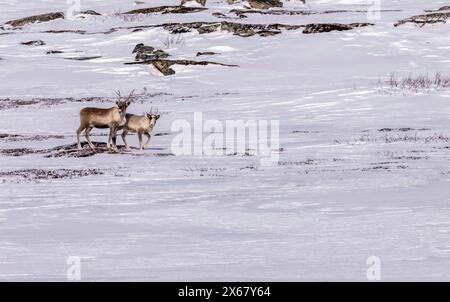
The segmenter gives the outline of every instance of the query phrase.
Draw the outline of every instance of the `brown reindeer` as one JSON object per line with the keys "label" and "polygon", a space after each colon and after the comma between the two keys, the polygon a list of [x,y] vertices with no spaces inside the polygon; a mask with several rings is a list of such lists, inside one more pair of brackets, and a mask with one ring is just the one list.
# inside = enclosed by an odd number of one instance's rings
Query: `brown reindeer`
{"label": "brown reindeer", "polygon": [[89,136],[91,130],[94,128],[104,129],[109,128],[110,132],[107,144],[108,149],[112,146],[113,150],[117,152],[118,150],[113,138],[116,134],[117,129],[125,124],[126,120],[126,112],[127,108],[130,104],[133,97],[133,90],[129,96],[125,98],[120,95],[120,91],[116,92],[118,96],[118,100],[116,103],[117,107],[113,107],[108,109],[92,108],[85,108],[80,111],[80,125],[77,131],[77,144],[78,150],[81,150],[80,137],[81,132],[85,129],[86,140],[93,151],[95,147],[92,143]]}
{"label": "brown reindeer", "polygon": [[[122,138],[125,144],[126,150],[130,151],[130,147],[126,141],[126,137],[129,132],[133,133],[137,133],[139,141],[140,150],[146,149],[149,145],[153,129],[157,121],[160,117],[158,111],[154,113],[151,111],[145,115],[140,115],[126,114],[126,123],[120,128],[123,129]],[[143,134],[147,136],[147,142],[143,145],[142,136]]]}

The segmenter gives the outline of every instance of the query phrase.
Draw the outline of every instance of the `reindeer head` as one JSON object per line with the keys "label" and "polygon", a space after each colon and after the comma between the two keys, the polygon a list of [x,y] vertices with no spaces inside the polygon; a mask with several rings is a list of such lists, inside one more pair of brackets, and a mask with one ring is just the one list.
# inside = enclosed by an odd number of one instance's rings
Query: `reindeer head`
{"label": "reindeer head", "polygon": [[153,109],[151,108],[150,112],[146,114],[147,116],[150,120],[150,122],[156,123],[156,121],[160,118],[161,114],[160,116],[159,112],[157,108],[156,112],[153,112]]}
{"label": "reindeer head", "polygon": [[125,114],[126,112],[127,107],[131,104],[131,102],[134,97],[133,95],[134,91],[135,90],[133,90],[128,97],[122,97],[120,91],[118,91],[116,92],[118,99],[118,100],[116,103],[117,107],[119,108],[119,112],[122,114]]}

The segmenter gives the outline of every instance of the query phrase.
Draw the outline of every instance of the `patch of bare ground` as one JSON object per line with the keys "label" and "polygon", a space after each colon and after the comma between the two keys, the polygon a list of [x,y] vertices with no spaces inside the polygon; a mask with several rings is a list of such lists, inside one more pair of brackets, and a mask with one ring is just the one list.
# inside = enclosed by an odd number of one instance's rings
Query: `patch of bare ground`
{"label": "patch of bare ground", "polygon": [[7,141],[7,142],[28,141],[43,141],[53,139],[63,139],[66,137],[62,135],[29,135],[9,134],[4,134],[0,133],[0,140]]}
{"label": "patch of bare ground", "polygon": [[180,169],[186,173],[185,176],[190,177],[194,176],[205,177],[237,177],[237,171],[234,169],[228,169],[224,167],[193,167],[195,168],[190,167],[186,168]]}
{"label": "patch of bare ground", "polygon": [[[175,154],[168,152],[169,153],[161,152],[157,152],[155,153],[135,153],[131,154],[132,156],[143,157],[168,157],[175,156]],[[152,149],[151,147],[150,149]]]}
{"label": "patch of bare ground", "polygon": [[[76,98],[72,97],[62,98],[51,98],[41,97],[29,99],[1,98],[0,99],[0,110],[12,109],[21,107],[22,106],[32,106],[49,107],[69,103],[113,103],[116,98],[100,97],[93,96],[89,97]],[[141,92],[137,92],[134,94],[135,102],[143,103],[147,101],[152,98],[164,96],[171,96],[174,94],[162,92],[150,92],[145,86]]]}
{"label": "patch of bare ground", "polygon": [[311,165],[318,164],[319,162],[318,160],[314,159],[305,159],[307,160],[299,161],[279,161],[278,164],[280,166],[296,166]]}
{"label": "patch of bare ground", "polygon": [[86,61],[95,59],[102,58],[102,56],[83,56],[79,57],[71,57],[65,58],[63,59],[71,60],[82,61]]}
{"label": "patch of bare ground", "polygon": [[61,34],[66,33],[83,34],[87,34],[88,32],[84,30],[49,30],[45,31],[41,31],[41,33],[46,33]]}
{"label": "patch of bare ground", "polygon": [[[290,15],[288,16],[302,15],[306,16],[313,15],[328,14],[351,13],[368,13],[368,10],[336,10],[316,11],[294,10],[282,10],[278,9],[266,10],[258,10],[238,9],[234,9],[229,12],[235,14],[239,17],[245,16],[248,14],[274,15]],[[401,12],[401,10],[376,10],[375,12]]]}
{"label": "patch of bare ground", "polygon": [[0,154],[7,156],[13,156],[15,157],[38,153],[39,151],[33,149],[25,148],[13,148],[9,149],[0,149]]}
{"label": "patch of bare ground", "polygon": [[[93,142],[94,146],[96,147],[95,151],[90,148],[86,142],[81,142],[82,150],[78,150],[76,144],[71,144],[60,146],[45,150],[40,150],[41,153],[50,153],[44,157],[48,158],[61,157],[89,157],[100,154],[128,154],[134,156],[148,156],[157,157],[176,156],[171,153],[158,152],[146,153],[142,152],[137,154],[126,151],[125,146],[121,145],[117,146],[119,153],[112,151],[108,149],[106,143],[100,142]],[[150,147],[149,150],[165,150],[163,149],[156,149]],[[131,149],[138,150],[137,148],[133,148]]]}
{"label": "patch of bare ground", "polygon": [[[428,131],[432,129],[428,128],[414,128],[406,127],[398,128],[394,128],[384,127],[386,128],[381,128],[374,131],[383,132],[393,132],[397,131],[400,132],[419,131]],[[374,130],[368,129],[364,130],[361,132],[365,133],[373,131]]]}
{"label": "patch of bare ground", "polygon": [[[44,157],[48,158],[63,157],[90,157],[99,154],[116,154],[116,152],[112,151],[107,147],[106,143],[100,142],[92,142],[96,149],[92,150],[89,146],[87,142],[81,142],[82,150],[77,150],[77,143],[54,147],[54,148],[44,150],[40,150],[41,153],[50,153]],[[117,146],[119,153],[125,153],[125,146]]]}
{"label": "patch of bare ground", "polygon": [[380,164],[366,167],[358,168],[327,168],[323,169],[317,168],[310,168],[305,170],[299,171],[297,173],[306,175],[313,174],[336,173],[360,172],[391,172],[395,170],[403,170],[409,167],[406,165],[394,165]]}
{"label": "patch of bare ground", "polygon": [[4,183],[9,182],[14,182],[18,183],[25,182],[35,182],[55,180],[62,179],[69,179],[89,176],[94,175],[101,175],[104,173],[100,170],[96,169],[20,169],[22,170],[0,171],[0,181]]}
{"label": "patch of bare ground", "polygon": [[397,160],[420,160],[424,159],[426,160],[430,158],[429,156],[395,156],[393,157],[392,158],[392,159]]}
{"label": "patch of bare ground", "polygon": [[312,130],[295,130],[290,133],[297,134],[313,134],[320,133],[320,131]]}
{"label": "patch of bare ground", "polygon": [[103,97],[96,97],[74,98],[70,97],[68,98],[34,98],[26,100],[24,99],[0,98],[0,110],[18,108],[22,106],[37,106],[48,107],[67,103],[76,102],[110,102],[111,99]]}
{"label": "patch of bare ground", "polygon": [[370,135],[368,134],[362,135],[356,139],[347,141],[335,140],[335,143],[340,144],[348,144],[353,145],[363,143],[402,143],[400,142],[409,143],[422,143],[426,144],[435,143],[447,143],[450,141],[450,137],[442,134],[423,135],[419,135],[419,133],[409,133],[399,134],[401,133],[394,134],[390,134],[389,132],[384,135]]}

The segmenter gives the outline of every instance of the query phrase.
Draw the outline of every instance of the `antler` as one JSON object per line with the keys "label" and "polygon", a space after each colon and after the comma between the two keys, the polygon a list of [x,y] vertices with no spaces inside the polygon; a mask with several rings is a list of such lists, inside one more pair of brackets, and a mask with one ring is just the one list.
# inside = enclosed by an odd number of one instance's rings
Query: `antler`
{"label": "antler", "polygon": [[135,90],[133,89],[127,99],[129,101],[131,101],[132,98]]}
{"label": "antler", "polygon": [[115,92],[119,99],[119,101],[122,97],[121,96],[120,90],[119,90]]}
{"label": "antler", "polygon": [[[156,110],[157,111],[153,112],[153,107],[151,107],[149,112],[146,112],[146,114],[151,115],[156,115],[160,114],[159,110],[157,107]],[[160,113],[162,114],[163,114],[165,113]]]}

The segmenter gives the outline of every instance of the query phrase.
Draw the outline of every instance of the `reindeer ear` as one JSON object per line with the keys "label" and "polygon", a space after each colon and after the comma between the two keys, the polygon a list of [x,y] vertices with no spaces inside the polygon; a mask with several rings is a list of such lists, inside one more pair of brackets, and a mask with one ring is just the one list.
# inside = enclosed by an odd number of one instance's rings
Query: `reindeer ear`
{"label": "reindeer ear", "polygon": [[131,104],[131,101],[127,101],[126,103],[127,107]]}
{"label": "reindeer ear", "polygon": [[119,101],[116,101],[116,105],[119,105]]}

